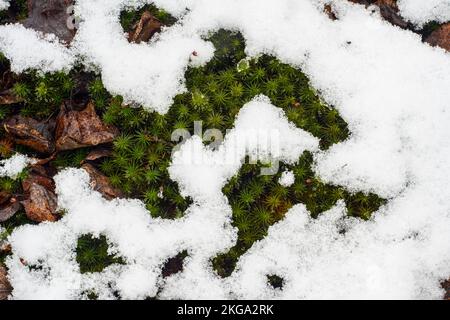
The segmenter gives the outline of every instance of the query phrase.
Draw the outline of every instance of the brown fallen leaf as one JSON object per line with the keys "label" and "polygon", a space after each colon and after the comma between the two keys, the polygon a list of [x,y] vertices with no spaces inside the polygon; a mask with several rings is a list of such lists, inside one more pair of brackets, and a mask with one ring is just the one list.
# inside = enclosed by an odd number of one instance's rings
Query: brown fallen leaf
{"label": "brown fallen leaf", "polygon": [[93,103],[88,103],[87,107],[81,111],[67,111],[64,105],[57,119],[56,138],[56,148],[58,151],[69,150],[85,147],[98,145],[112,142],[118,134],[118,130],[112,126],[105,125],[98,116],[95,111]]}
{"label": "brown fallen leaf", "polygon": [[92,165],[88,163],[84,163],[81,168],[85,170],[89,174],[90,178],[90,184],[93,190],[100,192],[106,199],[111,200],[119,197],[123,197],[123,193],[118,189],[113,187],[110,182],[109,178],[104,175]]}
{"label": "brown fallen leaf", "polygon": [[47,176],[40,174],[38,174],[31,172],[23,182],[22,180],[22,187],[24,192],[27,193],[29,192],[32,185],[34,184],[38,184],[53,192],[54,192],[55,186],[53,179]]}
{"label": "brown fallen leaf", "polygon": [[391,23],[404,29],[408,27],[408,23],[400,16],[399,11],[396,0],[378,0],[374,3],[380,8],[380,13],[383,18]]}
{"label": "brown fallen leaf", "polygon": [[12,291],[12,287],[7,277],[7,271],[5,267],[1,265],[0,266],[0,300],[7,300]]}
{"label": "brown fallen leaf", "polygon": [[128,41],[138,43],[144,42],[148,42],[152,38],[155,33],[160,32],[163,25],[161,22],[148,11],[144,11],[142,15],[140,21],[133,26],[133,30],[129,34]]}
{"label": "brown fallen leaf", "polygon": [[441,25],[438,29],[432,32],[425,40],[425,42],[426,42],[433,46],[438,46],[450,52],[450,23],[446,23],[446,24]]}
{"label": "brown fallen leaf", "polygon": [[8,220],[11,218],[20,210],[21,206],[19,200],[18,202],[16,198],[11,197],[6,204],[3,204],[0,208],[0,223]]}
{"label": "brown fallen leaf", "polygon": [[106,157],[110,157],[112,154],[112,150],[110,149],[102,148],[98,148],[91,151],[82,162],[82,164],[86,162],[87,161],[93,161],[101,159]]}
{"label": "brown fallen leaf", "polygon": [[16,104],[24,101],[23,99],[19,97],[14,93],[12,89],[8,89],[1,92],[0,93],[0,105],[7,105]]}
{"label": "brown fallen leaf", "polygon": [[18,115],[10,118],[4,122],[4,128],[11,136],[15,142],[15,143],[29,147],[41,153],[52,153],[55,148],[53,137],[51,133],[51,127],[48,122],[39,122],[34,119]]}
{"label": "brown fallen leaf", "polygon": [[75,34],[75,30],[72,24],[68,23],[71,21],[71,13],[69,9],[73,4],[73,0],[28,0],[28,18],[23,21],[23,26],[48,34],[54,34],[68,44],[71,42]]}
{"label": "brown fallen leaf", "polygon": [[28,195],[28,199],[21,202],[25,209],[26,214],[29,219],[36,222],[50,221],[52,222],[57,220],[57,216],[55,215],[57,211],[57,200],[56,195],[47,189],[43,186],[33,182],[29,188]]}

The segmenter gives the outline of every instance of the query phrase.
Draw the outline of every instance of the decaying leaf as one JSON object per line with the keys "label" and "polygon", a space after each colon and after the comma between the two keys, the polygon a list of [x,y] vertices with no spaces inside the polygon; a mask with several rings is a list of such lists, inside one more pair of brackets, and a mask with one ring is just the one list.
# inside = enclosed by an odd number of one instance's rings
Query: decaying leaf
{"label": "decaying leaf", "polygon": [[425,41],[431,45],[434,46],[438,46],[450,52],[450,23],[447,23],[442,25],[428,36]]}
{"label": "decaying leaf", "polygon": [[[22,183],[23,192],[28,193],[30,189],[33,184],[38,184],[53,192],[55,188],[55,185],[53,179],[49,177],[45,174],[40,173],[36,173],[36,171],[34,171],[30,172],[27,177]],[[36,170],[34,166],[32,170]]]}
{"label": "decaying leaf", "polygon": [[29,16],[23,23],[24,26],[48,34],[54,34],[67,43],[71,42],[75,34],[75,29],[73,24],[69,23],[71,20],[71,13],[70,8],[73,4],[73,0],[28,0],[28,8]]}
{"label": "decaying leaf", "polygon": [[10,118],[4,123],[5,130],[11,135],[15,142],[15,143],[29,147],[41,153],[52,153],[55,148],[53,136],[51,133],[51,127],[48,122],[39,122],[34,119],[18,115]]}
{"label": "decaying leaf", "polygon": [[36,222],[51,221],[56,221],[57,217],[56,215],[57,211],[57,198],[54,192],[55,187],[54,182],[50,177],[46,176],[43,168],[35,167],[25,180],[21,183],[25,194],[26,199],[22,203],[25,209],[26,214],[28,218]]}
{"label": "decaying leaf", "polygon": [[129,41],[132,42],[139,43],[144,42],[148,42],[152,37],[155,33],[160,32],[163,25],[160,21],[149,12],[145,11],[142,15],[140,21],[133,26],[133,30],[129,34]]}
{"label": "decaying leaf", "polygon": [[10,283],[7,277],[7,271],[5,267],[1,265],[0,266],[0,300],[6,300],[10,294],[12,290],[11,284]]}
{"label": "decaying leaf", "polygon": [[55,195],[43,186],[35,183],[32,183],[29,189],[28,199],[21,202],[24,207],[27,217],[31,220],[36,222],[51,221],[56,221],[57,199]]}
{"label": "decaying leaf", "polygon": [[112,154],[112,150],[110,149],[102,148],[98,148],[93,150],[88,154],[83,162],[83,163],[87,161],[95,161],[106,157],[110,157]]}
{"label": "decaying leaf", "polygon": [[19,103],[23,101],[23,99],[19,97],[14,93],[12,89],[8,89],[1,92],[0,93],[0,105],[9,105]]}
{"label": "decaying leaf", "polygon": [[20,209],[21,207],[20,203],[16,198],[12,197],[10,197],[8,201],[0,206],[0,223],[8,220],[14,216]]}
{"label": "decaying leaf", "polygon": [[57,119],[56,138],[56,148],[58,151],[71,150],[84,147],[100,145],[101,144],[112,142],[118,134],[118,130],[114,127],[105,125],[98,116],[92,103],[88,103],[87,107],[81,111],[67,111],[64,105]]}
{"label": "decaying leaf", "polygon": [[109,200],[120,197],[123,197],[123,193],[118,189],[113,187],[110,182],[108,177],[104,176],[102,173],[89,163],[86,163],[81,166],[89,175],[91,180],[90,184],[93,190],[100,192],[105,198]]}
{"label": "decaying leaf", "polygon": [[388,21],[394,25],[398,26],[401,28],[406,28],[408,27],[408,23],[400,16],[399,11],[396,0],[378,0],[374,3],[378,6],[379,6],[381,15],[384,19]]}

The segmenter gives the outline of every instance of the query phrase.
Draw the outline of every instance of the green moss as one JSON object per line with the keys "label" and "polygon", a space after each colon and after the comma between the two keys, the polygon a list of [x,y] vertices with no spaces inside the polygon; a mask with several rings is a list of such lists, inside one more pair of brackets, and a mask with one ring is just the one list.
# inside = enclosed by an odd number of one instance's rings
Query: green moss
{"label": "green moss", "polygon": [[100,272],[110,265],[115,264],[123,264],[123,260],[121,258],[111,254],[108,251],[108,244],[107,240],[105,236],[101,236],[97,238],[90,235],[82,235],[78,240],[76,251],[76,260],[79,265],[81,273],[96,272]]}

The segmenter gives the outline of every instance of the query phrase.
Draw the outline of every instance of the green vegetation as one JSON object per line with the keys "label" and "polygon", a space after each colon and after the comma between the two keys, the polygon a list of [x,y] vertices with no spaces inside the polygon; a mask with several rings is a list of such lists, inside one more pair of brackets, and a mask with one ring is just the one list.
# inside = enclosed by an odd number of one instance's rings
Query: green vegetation
{"label": "green vegetation", "polygon": [[[186,76],[188,92],[175,97],[173,104],[166,116],[148,112],[142,109],[125,106],[121,97],[111,97],[103,86],[101,79],[77,69],[68,74],[41,75],[34,73],[19,76],[13,88],[14,92],[26,101],[15,107],[0,107],[0,120],[16,112],[41,120],[55,118],[63,101],[75,108],[81,108],[89,99],[93,101],[104,122],[114,125],[122,132],[112,145],[113,155],[99,164],[99,169],[110,178],[113,185],[122,189],[128,197],[143,199],[152,216],[172,219],[181,217],[191,202],[180,195],[177,184],[169,179],[167,169],[170,163],[172,149],[179,141],[171,141],[172,132],[176,129],[187,129],[193,134],[195,121],[202,121],[204,130],[214,128],[223,131],[232,128],[235,118],[242,106],[259,94],[268,96],[273,104],[283,109],[291,122],[319,138],[321,148],[325,149],[348,138],[350,133],[345,122],[334,108],[326,105],[301,71],[282,63],[273,57],[265,55],[254,59],[247,59],[244,51],[245,43],[243,37],[238,33],[221,30],[209,37],[217,49],[214,58],[204,67],[187,69]],[[270,226],[282,219],[289,208],[298,203],[304,203],[314,217],[329,209],[340,199],[346,200],[349,215],[366,219],[385,202],[374,194],[350,194],[342,188],[325,184],[316,177],[311,169],[313,158],[310,153],[305,153],[294,166],[282,164],[278,174],[271,176],[259,176],[260,170],[265,164],[251,165],[246,163],[234,178],[222,189],[233,209],[233,224],[239,229],[237,245],[229,251],[213,258],[213,266],[220,276],[226,276],[231,273],[239,256],[248,250],[254,242],[263,238]],[[99,272],[112,263],[121,263],[120,258],[109,255],[106,237],[95,238],[87,234],[78,240],[77,259],[82,272]],[[79,165],[90,149],[86,148],[60,153],[49,165],[59,168]],[[277,183],[281,173],[286,169],[294,171],[296,182],[291,187],[285,188]],[[122,12],[121,21],[127,32],[140,17],[141,12]],[[3,225],[9,233],[15,226],[31,222],[21,213]],[[175,19],[162,11],[148,5],[149,10],[159,19],[168,25],[174,24]],[[2,188],[20,193],[20,183],[4,179],[0,181]],[[276,287],[282,286],[282,279],[268,279]],[[8,65],[0,58],[2,70]],[[0,130],[0,139],[4,132]]]}
{"label": "green vegetation", "polygon": [[123,264],[123,260],[120,258],[113,255],[108,252],[108,245],[106,237],[103,235],[97,238],[90,235],[82,235],[78,240],[76,252],[76,260],[79,265],[81,273],[96,272],[100,272],[110,265],[120,263],[118,264]]}

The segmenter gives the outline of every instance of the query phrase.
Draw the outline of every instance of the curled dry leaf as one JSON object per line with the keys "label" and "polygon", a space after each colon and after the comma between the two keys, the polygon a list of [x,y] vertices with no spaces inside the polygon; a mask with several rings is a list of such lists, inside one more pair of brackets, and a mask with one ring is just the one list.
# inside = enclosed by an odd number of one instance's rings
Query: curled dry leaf
{"label": "curled dry leaf", "polygon": [[88,103],[87,107],[81,111],[67,111],[64,105],[57,119],[56,138],[56,148],[58,151],[69,150],[112,142],[118,134],[118,130],[114,127],[105,125],[98,116],[92,103]]}
{"label": "curled dry leaf", "polygon": [[12,290],[11,284],[10,283],[7,277],[7,271],[5,267],[1,265],[0,266],[0,300],[6,300],[10,294]]}
{"label": "curled dry leaf", "polygon": [[431,45],[434,46],[438,46],[450,52],[450,23],[446,23],[446,24],[441,25],[438,29],[434,31],[427,37],[425,41]]}
{"label": "curled dry leaf", "polygon": [[73,0],[28,0],[28,8],[29,16],[23,23],[24,26],[48,34],[54,34],[67,43],[71,42],[75,34],[75,26],[72,22],[72,13],[70,9],[73,4]]}
{"label": "curled dry leaf", "polygon": [[109,200],[120,197],[123,197],[123,193],[119,190],[111,185],[109,178],[103,175],[102,173],[89,163],[86,163],[81,166],[89,175],[91,180],[90,184],[93,190],[100,192],[105,198]]}
{"label": "curled dry leaf", "polygon": [[34,172],[30,173],[28,177],[22,182],[22,186],[25,193],[26,199],[22,203],[25,209],[26,214],[29,219],[36,222],[51,221],[56,221],[57,217],[56,215],[57,211],[57,198],[54,192],[55,185],[53,179],[45,175],[43,168],[36,167]]}
{"label": "curled dry leaf", "polygon": [[0,206],[0,223],[8,220],[14,216],[20,209],[21,207],[20,203],[16,198],[12,197],[10,197],[5,203]]}
{"label": "curled dry leaf", "polygon": [[4,128],[12,137],[15,143],[29,147],[41,153],[51,153],[54,151],[55,147],[53,136],[51,133],[51,127],[48,122],[39,122],[34,119],[18,115],[10,118],[4,123]]}
{"label": "curled dry leaf", "polygon": [[149,12],[145,11],[142,15],[140,21],[133,26],[133,30],[129,34],[129,41],[132,42],[139,43],[144,42],[148,42],[152,38],[155,33],[160,32],[163,25],[160,21]]}

